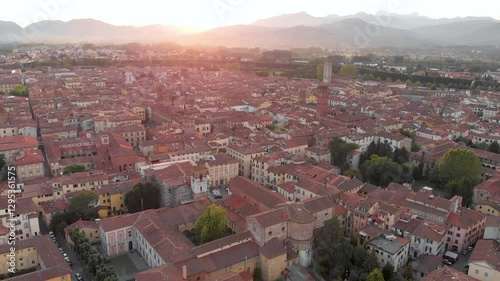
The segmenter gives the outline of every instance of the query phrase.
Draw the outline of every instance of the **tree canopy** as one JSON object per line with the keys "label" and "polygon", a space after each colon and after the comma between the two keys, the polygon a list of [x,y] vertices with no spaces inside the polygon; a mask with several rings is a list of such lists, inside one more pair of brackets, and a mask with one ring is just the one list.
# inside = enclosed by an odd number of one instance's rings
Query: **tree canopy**
{"label": "tree canopy", "polygon": [[367,280],[368,281],[384,281],[384,277],[381,271],[377,268],[376,268],[368,275]]}
{"label": "tree canopy", "polygon": [[348,143],[341,139],[337,137],[336,137],[329,143],[329,147],[331,154],[332,160],[332,164],[338,166],[341,170],[345,170],[349,168],[349,166],[347,163],[347,157],[350,153],[358,148],[358,145],[354,143]]}
{"label": "tree canopy", "polygon": [[130,190],[125,194],[125,200],[124,198],[125,205],[130,213],[134,213],[150,209],[156,209],[160,207],[160,200],[161,196],[160,194],[160,190],[154,183],[150,182],[144,183],[138,183]]}
{"label": "tree canopy", "polygon": [[56,232],[62,233],[65,227],[72,224],[80,219],[85,220],[93,220],[99,217],[97,211],[91,204],[98,200],[97,194],[91,191],[87,191],[83,190],[85,191],[81,191],[70,199],[68,208],[62,212],[58,212],[52,216],[49,228],[53,231]]}
{"label": "tree canopy", "polygon": [[349,275],[351,280],[365,280],[369,272],[378,267],[377,257],[372,252],[368,252],[366,248],[362,245],[356,247],[351,244],[348,238],[345,237],[341,228],[339,220],[335,217],[324,223],[324,226],[315,234],[315,238],[313,244],[313,267],[321,276],[327,280],[345,279]]}
{"label": "tree canopy", "polygon": [[224,236],[227,230],[228,219],[227,218],[227,213],[224,208],[214,204],[210,204],[204,211],[198,219],[196,220],[194,228],[198,241],[202,244],[221,238]]}
{"label": "tree canopy", "polygon": [[493,142],[489,145],[487,150],[490,152],[492,152],[498,154],[500,153],[500,146],[497,141],[495,141]]}
{"label": "tree canopy", "polygon": [[16,96],[20,96],[27,97],[28,95],[28,91],[26,87],[26,86],[21,85],[23,86],[18,86],[12,89],[9,93],[9,95]]}
{"label": "tree canopy", "polygon": [[74,173],[83,172],[86,170],[85,166],[80,164],[73,164],[66,166],[63,170],[63,174],[65,174],[65,175]]}
{"label": "tree canopy", "polygon": [[346,64],[348,65],[343,65],[340,69],[339,75],[342,77],[350,78],[354,78],[358,76],[358,69],[355,65],[351,64]]}
{"label": "tree canopy", "polygon": [[442,183],[447,184],[451,181],[455,180],[459,180],[462,178],[467,178],[471,183],[475,185],[479,183],[481,175],[482,169],[479,158],[472,151],[465,149],[459,149],[452,149],[446,152],[446,154],[439,161],[437,166],[439,178]]}
{"label": "tree canopy", "polygon": [[436,177],[446,188],[452,195],[460,195],[463,199],[463,205],[468,205],[472,202],[473,187],[481,182],[481,177],[482,169],[479,158],[470,150],[457,148],[459,149],[452,149],[446,152],[446,154],[442,157],[433,171]]}
{"label": "tree canopy", "polygon": [[393,161],[387,157],[381,157],[374,153],[361,167],[361,173],[365,181],[375,185],[382,186],[386,186],[393,182],[401,183],[405,182],[409,182],[413,181],[413,166],[409,163],[399,164]]}

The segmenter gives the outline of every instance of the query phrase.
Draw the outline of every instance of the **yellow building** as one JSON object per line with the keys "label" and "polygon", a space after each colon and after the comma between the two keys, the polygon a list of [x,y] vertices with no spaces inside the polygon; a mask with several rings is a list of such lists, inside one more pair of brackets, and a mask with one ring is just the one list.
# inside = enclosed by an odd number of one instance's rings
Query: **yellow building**
{"label": "yellow building", "polygon": [[133,113],[139,117],[142,121],[146,121],[146,111],[145,107],[136,105],[138,106],[132,106],[131,109]]}
{"label": "yellow building", "polygon": [[115,183],[107,184],[95,190],[99,197],[99,203],[98,212],[101,218],[106,218],[112,216],[123,214],[126,210],[125,203],[125,194],[134,187],[137,183],[145,183],[145,180],[140,179],[133,180]]}
{"label": "yellow building", "polygon": [[226,184],[228,184],[230,180],[234,177],[238,176],[239,166],[238,161],[225,154],[218,154],[213,156],[213,160],[209,161],[205,163],[206,167],[208,170],[211,181],[212,186],[216,186]]}
{"label": "yellow building", "polygon": [[495,240],[479,240],[476,245],[468,261],[469,265],[468,275],[477,279],[484,281],[493,281],[500,280],[500,266],[499,268],[500,261],[500,257],[498,254],[500,250],[500,243]]}
{"label": "yellow building", "polygon": [[481,202],[480,202],[475,205],[475,210],[485,215],[500,216],[500,204],[497,202],[490,200],[486,200]]}
{"label": "yellow building", "polygon": [[292,256],[288,257],[287,251],[283,244],[284,243],[279,242],[276,237],[268,242],[263,246],[259,249],[260,255],[260,261],[262,273],[262,280],[279,280],[281,276],[281,273],[285,268],[293,263],[297,263],[296,256]]}
{"label": "yellow building", "polygon": [[[23,269],[38,268],[38,270],[9,279],[15,281],[67,281],[71,280],[71,276],[72,270],[59,251],[56,245],[48,235],[43,236],[36,236],[30,239],[20,241],[16,241],[15,248],[15,252],[11,254],[11,245],[6,244],[0,245],[0,274],[7,274],[9,271],[9,267],[14,266],[16,272]],[[15,255],[15,259],[10,257]],[[9,263],[13,260],[12,264]]]}
{"label": "yellow building", "polygon": [[308,95],[306,98],[306,103],[310,104],[311,103],[317,103],[317,97],[315,95],[311,94],[312,95]]}
{"label": "yellow building", "polygon": [[90,244],[95,244],[100,243],[99,230],[98,222],[96,221],[89,221],[81,220],[80,218],[80,220],[64,228],[65,235],[66,237],[66,241],[68,241],[68,244],[73,245],[74,243],[71,239],[70,235],[69,234],[71,229],[77,228],[78,229],[82,232],[89,241]]}

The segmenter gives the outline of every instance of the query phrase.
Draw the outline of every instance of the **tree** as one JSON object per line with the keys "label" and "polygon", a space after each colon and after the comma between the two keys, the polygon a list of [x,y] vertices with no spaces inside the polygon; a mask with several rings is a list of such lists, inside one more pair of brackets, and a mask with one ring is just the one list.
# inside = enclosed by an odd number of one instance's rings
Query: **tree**
{"label": "tree", "polygon": [[487,150],[490,152],[492,152],[498,154],[500,153],[500,146],[497,141],[494,141],[494,142],[490,144]]}
{"label": "tree", "polygon": [[119,280],[117,276],[115,275],[117,274],[112,274],[114,275],[109,276],[104,279],[104,281],[117,281]]}
{"label": "tree", "polygon": [[403,278],[407,281],[413,281],[414,279],[413,273],[413,269],[411,263],[406,267],[406,268],[404,272],[403,273]]}
{"label": "tree", "polygon": [[351,179],[355,178],[362,179],[362,176],[359,170],[357,169],[352,168],[345,170],[342,174],[351,178]]}
{"label": "tree", "polygon": [[398,163],[394,162],[388,157],[381,157],[375,154],[361,166],[361,172],[364,180],[372,184],[380,186],[386,186],[393,182],[402,182],[403,168]]}
{"label": "tree", "polygon": [[394,152],[393,159],[396,163],[401,164],[409,162],[409,154],[407,150],[404,147],[401,149],[396,148]]}
{"label": "tree", "polygon": [[316,78],[317,80],[321,80],[321,81],[323,80],[324,70],[324,64],[318,64],[316,68]]}
{"label": "tree", "polygon": [[0,170],[1,172],[6,164],[5,157],[5,155],[4,154],[0,154]]}
{"label": "tree", "polygon": [[355,65],[349,64],[347,65],[343,65],[340,70],[339,74],[341,77],[352,78],[356,77],[358,74],[358,69]]}
{"label": "tree", "polygon": [[389,77],[387,77],[385,81],[387,83],[392,83],[392,79]]}
{"label": "tree", "polygon": [[348,143],[341,139],[337,137],[336,137],[329,143],[329,147],[331,154],[332,160],[332,164],[337,166],[338,167],[343,171],[349,168],[346,160],[348,155],[354,150],[358,148],[358,145],[354,143]]}
{"label": "tree", "polygon": [[440,181],[445,185],[449,182],[453,180],[459,180],[462,178],[467,178],[474,186],[480,182],[482,169],[479,158],[472,151],[465,149],[459,149],[452,149],[446,152],[446,153],[440,160],[437,166],[437,170]]}
{"label": "tree", "polygon": [[27,86],[18,86],[14,88],[9,92],[10,95],[15,96],[20,96],[27,97],[28,95],[28,91],[26,87]]}
{"label": "tree", "polygon": [[134,213],[150,209],[156,209],[160,207],[160,189],[153,183],[148,181],[145,184],[141,183],[136,184],[134,187],[125,194],[125,200],[124,198],[125,205],[130,213]]}
{"label": "tree", "polygon": [[67,175],[68,174],[83,172],[86,170],[85,166],[80,164],[73,164],[66,166],[63,170],[63,174]]}
{"label": "tree", "polygon": [[382,270],[383,278],[388,281],[392,279],[394,271],[394,267],[389,263],[386,263]]}
{"label": "tree", "polygon": [[255,267],[253,274],[253,276],[254,280],[258,281],[262,281],[262,269],[259,267]]}
{"label": "tree", "polygon": [[68,225],[73,223],[79,219],[92,220],[98,217],[97,211],[91,205],[98,201],[98,196],[95,192],[85,190],[81,191],[70,199],[68,208],[66,213],[69,214],[66,221]]}
{"label": "tree", "polygon": [[215,240],[222,238],[227,230],[227,226],[228,222],[226,210],[222,207],[218,206],[214,204],[210,204],[204,211],[198,219],[196,220],[194,228],[196,234],[199,242],[202,244]]}
{"label": "tree", "polygon": [[381,271],[377,268],[376,268],[368,275],[367,280],[368,281],[384,281],[384,277]]}
{"label": "tree", "polygon": [[464,206],[468,206],[472,203],[473,191],[473,186],[474,186],[468,178],[463,177],[461,178],[456,180],[452,180],[447,183],[446,185],[446,189],[450,194],[457,195],[461,196],[463,198],[462,203]]}

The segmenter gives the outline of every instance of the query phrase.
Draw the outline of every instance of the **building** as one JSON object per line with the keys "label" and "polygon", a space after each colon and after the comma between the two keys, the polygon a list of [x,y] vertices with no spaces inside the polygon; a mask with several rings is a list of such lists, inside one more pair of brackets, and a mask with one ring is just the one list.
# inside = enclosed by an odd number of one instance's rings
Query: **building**
{"label": "building", "polygon": [[331,83],[332,81],[333,63],[328,61],[327,60],[324,64],[323,75],[323,82],[326,83]]}
{"label": "building", "polygon": [[[9,228],[11,224],[15,225],[16,240],[22,240],[31,238],[40,235],[40,230],[38,216],[39,212],[37,207],[31,198],[17,198],[14,210],[9,205],[9,201],[7,197],[0,197],[0,220],[3,226]],[[7,243],[4,239],[0,238],[0,245]],[[15,216],[11,218],[10,213],[11,211]]]}
{"label": "building", "polygon": [[390,235],[382,235],[369,242],[367,248],[371,250],[375,251],[380,266],[384,266],[388,264],[392,265],[394,269],[394,272],[397,272],[400,267],[405,266],[408,261],[409,257],[410,241],[407,239]]}
{"label": "building", "polygon": [[45,170],[44,167],[44,158],[42,152],[37,149],[35,150],[30,150],[22,151],[20,156],[16,158],[15,162],[17,179],[19,182],[23,182],[27,180],[44,177]]}
{"label": "building", "polygon": [[[21,281],[67,281],[71,279],[72,270],[59,251],[56,245],[48,235],[33,237],[29,239],[16,242],[14,256],[15,254],[15,268],[16,272],[25,269],[37,268],[36,271],[11,278],[8,280]],[[11,252],[11,246],[7,244],[0,245],[0,274],[7,274],[8,270]]]}
{"label": "building", "polygon": [[447,241],[447,249],[451,249],[460,252],[477,242],[477,241],[483,237],[486,220],[486,216],[474,210],[470,210],[459,206],[458,212],[451,212],[446,221],[446,225],[449,226]]}
{"label": "building", "polygon": [[462,272],[447,266],[443,266],[443,267],[433,271],[421,280],[424,281],[478,281],[478,279],[472,277]]}
{"label": "building", "polygon": [[28,136],[14,136],[10,137],[6,137],[0,138],[0,154],[4,155],[6,163],[9,164],[14,164],[16,155],[26,150],[37,150],[39,145],[36,137]]}
{"label": "building", "polygon": [[206,161],[205,166],[207,167],[208,171],[211,181],[212,186],[227,185],[232,178],[238,176],[239,170],[239,162],[235,159],[225,154],[217,154],[213,156],[212,160]]}
{"label": "building", "polygon": [[252,159],[256,157],[261,156],[265,154],[264,150],[257,147],[251,146],[246,146],[232,145],[227,147],[227,151],[228,155],[237,160],[239,164],[239,175],[249,178],[251,177],[251,169]]}
{"label": "building", "polygon": [[70,234],[70,230],[77,228],[88,240],[90,244],[96,244],[100,242],[98,221],[85,221],[80,219],[74,223],[64,228],[64,232],[66,240],[71,245],[75,244],[74,243],[71,239]]}
{"label": "building", "polygon": [[483,281],[487,281],[500,280],[500,243],[495,240],[479,240],[476,245],[468,261],[469,266],[468,275]]}

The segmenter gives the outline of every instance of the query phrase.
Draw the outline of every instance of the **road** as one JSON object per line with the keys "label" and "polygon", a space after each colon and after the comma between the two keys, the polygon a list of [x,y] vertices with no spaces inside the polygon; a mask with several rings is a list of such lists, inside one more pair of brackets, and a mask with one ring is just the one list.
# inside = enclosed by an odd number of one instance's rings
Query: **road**
{"label": "road", "polygon": [[[71,278],[76,281],[76,279],[74,273],[79,273],[83,275],[81,276],[85,276],[80,262],[73,251],[68,244],[67,244],[65,239],[59,235],[56,235],[56,239],[60,244],[60,248],[62,248],[65,253],[66,253],[73,264],[71,267],[73,271],[72,277]],[[39,217],[40,232],[44,235],[49,234],[49,230],[47,226],[43,220]]]}
{"label": "road", "polygon": [[466,254],[468,255],[458,254],[458,260],[451,266],[455,269],[459,271],[463,272],[464,267],[468,264],[468,260],[471,254],[471,252],[470,252]]}

